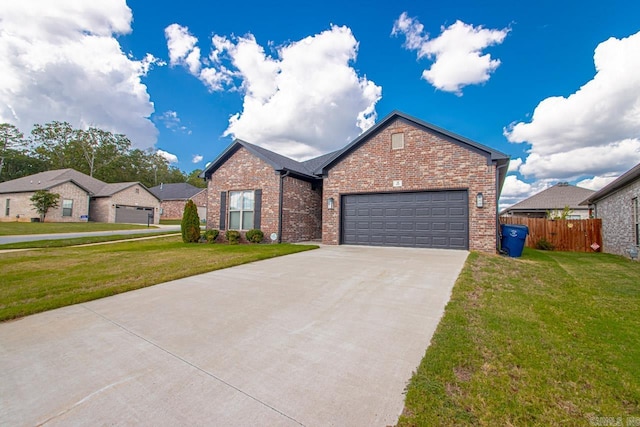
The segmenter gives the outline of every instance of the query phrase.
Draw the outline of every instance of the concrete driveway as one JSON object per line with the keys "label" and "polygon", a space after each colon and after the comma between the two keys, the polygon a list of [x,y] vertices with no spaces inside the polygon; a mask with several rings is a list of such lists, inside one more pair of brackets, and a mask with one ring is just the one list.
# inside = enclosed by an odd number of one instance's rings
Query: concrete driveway
{"label": "concrete driveway", "polygon": [[403,407],[404,387],[423,356],[468,253],[463,251],[337,246],[311,251],[208,273],[0,324],[0,425],[155,425],[383,426],[395,423]]}

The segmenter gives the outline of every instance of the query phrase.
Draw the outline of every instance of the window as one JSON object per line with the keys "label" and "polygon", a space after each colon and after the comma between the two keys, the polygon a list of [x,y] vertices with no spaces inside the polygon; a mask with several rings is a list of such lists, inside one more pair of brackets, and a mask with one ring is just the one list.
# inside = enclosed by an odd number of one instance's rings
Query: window
{"label": "window", "polygon": [[404,149],[404,133],[396,133],[391,135],[392,147],[393,150],[402,149]]}
{"label": "window", "polygon": [[633,215],[634,233],[634,243],[636,246],[640,245],[640,209],[639,204],[638,197],[632,198],[632,211]]}
{"label": "window", "polygon": [[62,203],[62,216],[64,217],[68,217],[72,216],[73,200],[64,199]]}
{"label": "window", "polygon": [[249,230],[254,228],[254,191],[231,191],[229,196],[230,200],[229,207],[229,229],[242,230]]}
{"label": "window", "polygon": [[135,194],[139,194],[139,188],[135,188]]}
{"label": "window", "polygon": [[5,216],[9,216],[10,214],[10,199],[7,198],[6,200],[5,209]]}

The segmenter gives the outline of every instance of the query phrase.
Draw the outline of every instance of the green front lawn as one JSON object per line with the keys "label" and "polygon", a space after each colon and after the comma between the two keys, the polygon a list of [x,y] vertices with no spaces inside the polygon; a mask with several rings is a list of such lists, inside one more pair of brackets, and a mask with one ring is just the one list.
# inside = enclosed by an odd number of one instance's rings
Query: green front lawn
{"label": "green front lawn", "polygon": [[105,235],[63,239],[39,240],[35,241],[0,244],[0,251],[4,250],[17,249],[55,248],[81,245],[124,240],[128,240],[142,238],[149,238],[155,236],[167,235],[172,234],[176,234],[176,231],[157,231],[159,232],[115,235]]}
{"label": "green front lawn", "polygon": [[526,249],[521,260],[472,253],[454,288],[451,299],[423,360],[408,387],[404,414],[399,421],[400,426],[468,425],[475,426],[580,425],[640,425],[640,263],[612,255],[559,252],[545,252]]}
{"label": "green front lawn", "polygon": [[281,244],[241,245],[211,244],[184,244],[179,237],[167,237],[149,240],[134,241],[87,247],[71,247],[0,254],[0,320],[5,320],[103,297],[172,280],[259,260],[314,249],[318,246]]}
{"label": "green front lawn", "polygon": [[[0,236],[15,235],[45,234],[62,233],[87,232],[103,231],[140,229],[147,228],[147,224],[120,224],[108,223],[86,222],[64,223],[45,222],[43,223],[17,222],[0,222]],[[151,228],[157,228],[152,225]]]}

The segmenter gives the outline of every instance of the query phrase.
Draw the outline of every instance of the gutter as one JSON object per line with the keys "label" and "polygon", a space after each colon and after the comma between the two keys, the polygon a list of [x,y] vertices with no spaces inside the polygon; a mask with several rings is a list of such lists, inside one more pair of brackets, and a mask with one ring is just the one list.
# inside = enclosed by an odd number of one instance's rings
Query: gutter
{"label": "gutter", "polygon": [[279,194],[279,209],[278,232],[278,243],[282,243],[282,232],[283,210],[283,182],[286,177],[290,175],[290,171],[288,169],[285,173],[280,175]]}
{"label": "gutter", "polygon": [[504,164],[496,167],[496,208],[495,206],[496,212],[496,250],[499,254],[500,252],[501,241],[500,237],[499,206],[499,189],[500,187],[499,172],[501,168],[507,168],[509,164],[509,160]]}

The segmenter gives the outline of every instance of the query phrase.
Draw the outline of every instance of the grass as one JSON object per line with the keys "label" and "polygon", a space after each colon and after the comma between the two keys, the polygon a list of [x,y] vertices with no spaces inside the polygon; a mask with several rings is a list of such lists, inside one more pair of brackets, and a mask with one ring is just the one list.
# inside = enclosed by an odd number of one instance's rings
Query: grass
{"label": "grass", "polygon": [[159,221],[161,225],[181,225],[181,220],[179,219],[160,219],[160,221]]}
{"label": "grass", "polygon": [[148,233],[141,233],[121,235],[114,235],[92,236],[65,239],[43,240],[25,242],[21,242],[4,244],[0,244],[0,250],[15,249],[55,248],[105,242],[122,240],[126,240],[171,234],[175,234],[177,231],[158,231],[160,232]]}
{"label": "grass", "polygon": [[87,247],[71,247],[0,254],[0,270],[3,274],[0,289],[0,320],[5,320],[112,295],[172,280],[255,261],[317,248],[318,246],[281,244],[246,245],[202,244],[184,244],[179,237],[167,237],[149,240],[134,241]]}
{"label": "grass", "polygon": [[[15,235],[47,234],[60,233],[86,232],[103,231],[140,229],[147,228],[146,224],[122,224],[108,223],[86,222],[62,223],[47,222],[41,223],[19,222],[0,222],[0,236]],[[152,225],[151,228],[157,228]]]}
{"label": "grass", "polygon": [[475,426],[570,425],[640,425],[640,263],[607,254],[548,252],[526,249],[521,260],[472,253],[455,286],[449,303],[425,356],[407,388],[405,410],[399,421],[399,426],[471,425]]}

